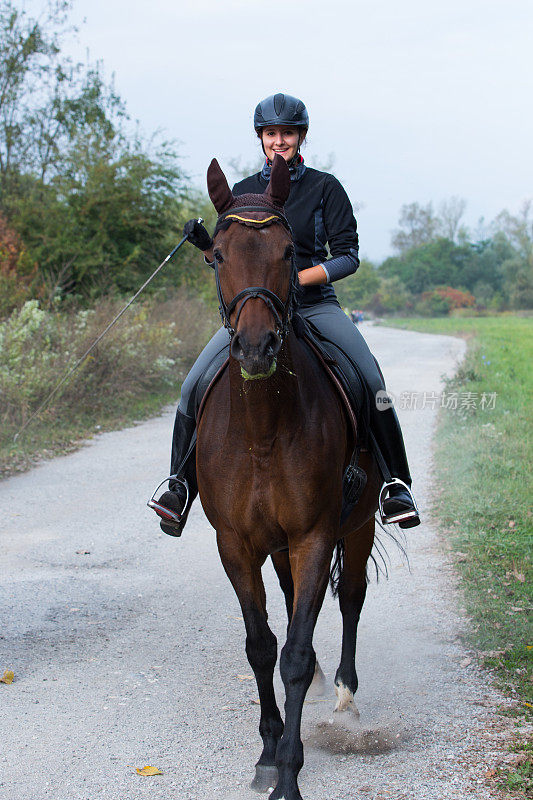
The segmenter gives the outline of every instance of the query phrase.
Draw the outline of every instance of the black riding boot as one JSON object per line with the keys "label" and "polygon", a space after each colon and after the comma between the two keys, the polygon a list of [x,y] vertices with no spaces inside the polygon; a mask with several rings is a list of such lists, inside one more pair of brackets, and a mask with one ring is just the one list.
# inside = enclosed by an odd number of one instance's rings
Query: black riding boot
{"label": "black riding boot", "polygon": [[169,490],[164,492],[157,501],[152,499],[149,504],[161,518],[160,525],[162,530],[166,533],[173,536],[180,536],[185,525],[191,505],[198,493],[196,473],[195,446],[193,440],[196,424],[195,418],[184,414],[178,408],[176,415],[173,433],[171,461],[171,474],[169,480]]}
{"label": "black riding boot", "polygon": [[394,408],[390,407],[380,412],[377,408],[372,409],[371,420],[371,428],[393,482],[389,482],[387,476],[383,476],[386,482],[387,495],[382,504],[382,518],[384,522],[398,522],[401,528],[413,527],[421,523],[417,508],[410,491],[411,479],[401,428]]}

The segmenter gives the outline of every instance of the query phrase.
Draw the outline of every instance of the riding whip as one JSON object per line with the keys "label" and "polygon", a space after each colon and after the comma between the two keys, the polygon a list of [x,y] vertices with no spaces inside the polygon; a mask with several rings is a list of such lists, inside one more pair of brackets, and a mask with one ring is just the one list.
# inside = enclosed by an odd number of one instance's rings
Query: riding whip
{"label": "riding whip", "polygon": [[[16,442],[19,436],[30,424],[33,420],[48,404],[60,388],[78,368],[92,351],[143,291],[159,272],[172,258],[175,254],[187,240],[187,236],[184,236],[180,241],[166,257],[152,274],[143,284],[135,294],[107,326],[76,363],[61,379],[43,402],[15,435],[13,441]],[[200,217],[197,221],[201,224],[204,220]]]}

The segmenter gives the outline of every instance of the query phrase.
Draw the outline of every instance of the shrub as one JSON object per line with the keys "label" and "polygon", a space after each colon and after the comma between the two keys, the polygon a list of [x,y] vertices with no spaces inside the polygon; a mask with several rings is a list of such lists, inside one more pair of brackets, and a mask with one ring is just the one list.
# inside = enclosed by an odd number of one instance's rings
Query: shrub
{"label": "shrub", "polygon": [[451,311],[462,308],[472,308],[475,304],[475,298],[469,292],[453,288],[449,286],[441,286],[429,291],[423,292],[416,307],[417,312],[424,315],[441,316],[448,315]]}
{"label": "shrub", "polygon": [[20,306],[32,295],[37,273],[37,266],[30,257],[18,235],[8,224],[4,216],[0,213],[0,319],[6,316],[15,308]]}
{"label": "shrub", "polygon": [[[204,344],[217,327],[218,321],[200,300],[190,298],[182,291],[170,297],[152,296],[133,306],[86,359],[28,431],[31,435],[35,428],[59,429],[82,419],[98,422],[100,414],[109,419],[109,409],[117,409],[117,418],[147,398],[177,395],[181,381]],[[14,434],[45,399],[69,368],[73,366],[123,306],[123,300],[107,299],[90,309],[63,312],[43,310],[37,300],[28,301],[0,325],[0,444],[6,447]]]}

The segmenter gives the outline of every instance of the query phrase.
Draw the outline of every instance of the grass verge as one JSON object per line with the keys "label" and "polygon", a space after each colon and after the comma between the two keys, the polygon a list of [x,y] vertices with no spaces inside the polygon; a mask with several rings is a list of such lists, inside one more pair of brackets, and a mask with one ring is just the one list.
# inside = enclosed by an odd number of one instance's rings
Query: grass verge
{"label": "grass verge", "polygon": [[26,469],[41,459],[70,451],[96,432],[119,428],[158,413],[167,403],[176,403],[183,378],[203,346],[218,325],[215,314],[199,300],[178,292],[174,297],[149,297],[131,308],[65,384],[50,405],[46,407],[14,443],[13,436],[44,400],[68,369],[72,367],[123,306],[122,299],[103,300],[92,309],[52,312],[41,309],[36,301],[31,301],[0,324],[0,478]]}
{"label": "grass verge", "polygon": [[[442,407],[437,431],[435,463],[438,490],[434,502],[434,511],[448,537],[463,582],[466,611],[472,620],[471,641],[478,651],[483,664],[493,671],[501,688],[516,702],[513,707],[517,720],[531,721],[533,708],[532,551],[533,540],[531,419],[533,344],[533,319],[503,315],[495,317],[390,320],[387,324],[406,329],[466,337],[468,354],[456,374],[445,386],[444,402],[457,398],[457,409]],[[521,755],[515,767],[498,769],[496,779],[500,788],[510,797],[533,796],[532,745],[519,735],[510,748]]]}

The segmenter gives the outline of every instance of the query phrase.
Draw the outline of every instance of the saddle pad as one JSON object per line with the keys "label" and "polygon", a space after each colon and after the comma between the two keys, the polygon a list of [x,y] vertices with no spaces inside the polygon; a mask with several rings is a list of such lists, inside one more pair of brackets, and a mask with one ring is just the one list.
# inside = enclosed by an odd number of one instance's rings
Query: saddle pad
{"label": "saddle pad", "polygon": [[225,369],[229,361],[229,344],[221,350],[210,363],[198,382],[195,393],[195,413],[197,424],[198,424],[203,408],[204,402],[212,386],[218,379]]}
{"label": "saddle pad", "polygon": [[330,369],[341,385],[357,421],[357,436],[359,445],[366,446],[368,436],[369,396],[366,384],[358,368],[337,345],[318,336],[315,328],[306,321],[306,328],[303,339],[311,349],[316,348],[324,362],[325,369]]}

